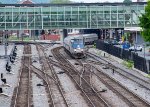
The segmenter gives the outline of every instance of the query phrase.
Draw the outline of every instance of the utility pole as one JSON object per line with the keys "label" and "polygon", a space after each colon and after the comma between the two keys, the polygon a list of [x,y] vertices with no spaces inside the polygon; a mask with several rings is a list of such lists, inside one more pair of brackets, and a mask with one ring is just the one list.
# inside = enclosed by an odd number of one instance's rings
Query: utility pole
{"label": "utility pole", "polygon": [[5,37],[4,42],[5,54],[5,58],[7,58],[7,50],[8,40],[7,42],[8,34],[8,30],[5,30],[3,33],[4,39]]}

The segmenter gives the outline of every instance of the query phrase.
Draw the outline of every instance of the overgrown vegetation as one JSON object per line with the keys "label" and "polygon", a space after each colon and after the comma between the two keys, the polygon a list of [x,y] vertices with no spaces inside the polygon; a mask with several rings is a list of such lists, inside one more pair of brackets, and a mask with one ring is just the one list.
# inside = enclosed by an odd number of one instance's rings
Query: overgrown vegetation
{"label": "overgrown vegetation", "polygon": [[150,78],[150,74],[149,73],[146,77]]}
{"label": "overgrown vegetation", "polygon": [[148,0],[147,5],[145,7],[145,13],[141,15],[143,16],[139,17],[140,23],[140,25],[139,23],[140,27],[142,27],[142,29],[141,33],[143,37],[146,42],[150,42],[150,0]]}
{"label": "overgrown vegetation", "polygon": [[125,60],[123,61],[123,65],[124,65],[130,69],[133,67],[134,63],[133,61],[129,60]]}

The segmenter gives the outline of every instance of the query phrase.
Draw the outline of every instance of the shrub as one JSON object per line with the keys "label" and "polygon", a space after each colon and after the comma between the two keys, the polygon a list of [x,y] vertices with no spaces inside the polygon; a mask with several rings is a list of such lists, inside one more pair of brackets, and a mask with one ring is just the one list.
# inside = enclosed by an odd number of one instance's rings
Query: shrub
{"label": "shrub", "polygon": [[123,65],[124,65],[129,68],[131,69],[133,67],[134,63],[133,61],[129,60],[124,60]]}

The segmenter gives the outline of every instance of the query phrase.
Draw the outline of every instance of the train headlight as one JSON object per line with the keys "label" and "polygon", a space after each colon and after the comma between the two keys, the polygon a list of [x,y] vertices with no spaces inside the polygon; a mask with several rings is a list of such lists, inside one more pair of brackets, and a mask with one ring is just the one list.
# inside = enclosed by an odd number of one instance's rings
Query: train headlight
{"label": "train headlight", "polygon": [[74,49],[75,53],[77,50],[78,49]]}

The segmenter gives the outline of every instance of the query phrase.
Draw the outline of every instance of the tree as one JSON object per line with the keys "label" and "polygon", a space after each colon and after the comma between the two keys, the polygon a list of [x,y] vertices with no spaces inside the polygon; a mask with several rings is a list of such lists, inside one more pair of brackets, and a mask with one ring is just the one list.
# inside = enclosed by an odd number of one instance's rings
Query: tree
{"label": "tree", "polygon": [[142,34],[142,36],[146,42],[150,42],[150,0],[148,0],[147,6],[145,8],[145,13],[140,16],[139,19],[140,23],[139,24],[141,28],[142,26],[141,36]]}
{"label": "tree", "polygon": [[69,0],[51,0],[51,3],[55,3],[58,4],[56,3],[60,4],[67,3],[71,3],[71,1]]}
{"label": "tree", "polygon": [[124,0],[123,3],[128,3],[128,4],[132,3],[132,0]]}

